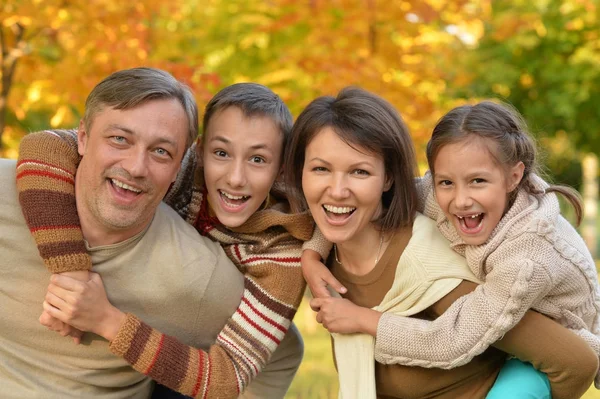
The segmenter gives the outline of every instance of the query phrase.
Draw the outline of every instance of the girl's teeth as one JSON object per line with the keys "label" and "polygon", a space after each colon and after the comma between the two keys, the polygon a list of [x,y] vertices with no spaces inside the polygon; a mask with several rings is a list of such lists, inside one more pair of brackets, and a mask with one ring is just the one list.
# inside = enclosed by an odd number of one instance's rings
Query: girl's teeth
{"label": "girl's teeth", "polygon": [[329,212],[337,214],[349,213],[356,209],[357,208],[351,207],[339,207],[328,205],[323,205],[325,209]]}
{"label": "girl's teeth", "polygon": [[118,187],[131,191],[135,193],[139,193],[142,191],[138,189],[128,185],[120,181],[115,179],[111,179],[112,183]]}

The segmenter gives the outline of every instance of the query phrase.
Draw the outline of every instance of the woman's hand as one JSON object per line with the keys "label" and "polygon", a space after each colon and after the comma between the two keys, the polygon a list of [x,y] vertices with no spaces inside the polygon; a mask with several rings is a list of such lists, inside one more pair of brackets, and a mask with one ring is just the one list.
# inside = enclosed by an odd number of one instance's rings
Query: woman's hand
{"label": "woman's hand", "polygon": [[97,273],[90,273],[89,281],[81,281],[62,275],[53,275],[45,299],[44,308],[51,316],[80,330],[92,332],[101,336],[108,340],[113,340],[126,316],[123,312],[114,307],[108,300],[101,278]]}
{"label": "woman's hand", "polygon": [[308,249],[302,252],[301,262],[303,275],[312,293],[315,298],[326,298],[331,296],[327,288],[328,285],[341,295],[347,292],[346,288],[332,275],[330,271],[321,261],[320,255],[316,252]]}
{"label": "woman's hand", "polygon": [[310,301],[310,305],[314,312],[318,312],[316,320],[324,326],[329,332],[342,333],[364,333],[369,334],[375,337],[377,333],[377,328],[381,313],[374,310],[356,305],[347,299],[341,298],[315,298]]}

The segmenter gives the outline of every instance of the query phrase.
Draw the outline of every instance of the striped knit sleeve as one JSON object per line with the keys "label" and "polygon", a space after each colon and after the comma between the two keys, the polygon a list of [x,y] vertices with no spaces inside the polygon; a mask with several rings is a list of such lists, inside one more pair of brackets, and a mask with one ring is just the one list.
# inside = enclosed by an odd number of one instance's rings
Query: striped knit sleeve
{"label": "striped knit sleeve", "polygon": [[130,314],[110,346],[113,353],[123,357],[137,370],[169,388],[188,396],[199,398],[236,398],[266,365],[286,334],[301,300],[305,287],[300,268],[301,243],[297,241],[290,249],[291,239],[285,244],[272,246],[267,253],[258,254],[251,249],[257,246],[236,244],[225,247],[226,253],[238,266],[243,265],[245,273],[245,287],[240,305],[228,321],[218,336],[216,341],[207,352],[181,344],[176,339],[160,333],[145,324]]}
{"label": "striped knit sleeve", "polygon": [[74,130],[49,130],[41,132],[28,134],[21,140],[17,168],[17,187],[19,194],[19,199],[26,222],[36,242],[40,254],[48,270],[53,273],[91,269],[91,259],[86,250],[77,213],[74,188],[75,173],[80,160],[77,148],[77,138]]}

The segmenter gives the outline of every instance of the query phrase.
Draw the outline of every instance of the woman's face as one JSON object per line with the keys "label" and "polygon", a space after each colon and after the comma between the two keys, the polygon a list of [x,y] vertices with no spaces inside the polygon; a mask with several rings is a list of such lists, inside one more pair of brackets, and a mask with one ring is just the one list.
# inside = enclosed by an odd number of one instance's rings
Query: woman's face
{"label": "woman's face", "polygon": [[390,188],[391,182],[386,182],[384,161],[381,156],[368,153],[359,147],[354,148],[345,143],[331,128],[326,127],[316,134],[306,149],[302,178],[303,192],[312,215],[320,230],[329,241],[337,244],[357,240],[372,226],[370,222],[378,217],[381,211],[381,203],[382,193]]}
{"label": "woman's face", "polygon": [[203,146],[203,162],[206,187],[211,208],[221,223],[228,227],[238,227],[248,220],[260,207],[265,200],[275,180],[279,174],[283,147],[283,136],[272,119],[265,116],[246,117],[240,108],[231,106],[214,114],[208,124]]}

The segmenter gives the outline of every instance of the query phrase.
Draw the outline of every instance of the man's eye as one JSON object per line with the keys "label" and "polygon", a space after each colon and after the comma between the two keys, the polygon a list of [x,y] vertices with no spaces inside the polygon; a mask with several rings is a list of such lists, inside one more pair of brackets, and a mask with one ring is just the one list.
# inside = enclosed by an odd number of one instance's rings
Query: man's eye
{"label": "man's eye", "polygon": [[171,154],[168,151],[163,148],[157,148],[155,151],[158,155],[163,156],[168,156]]}
{"label": "man's eye", "polygon": [[125,143],[126,141],[125,137],[121,136],[113,136],[112,138],[115,142],[120,143]]}

